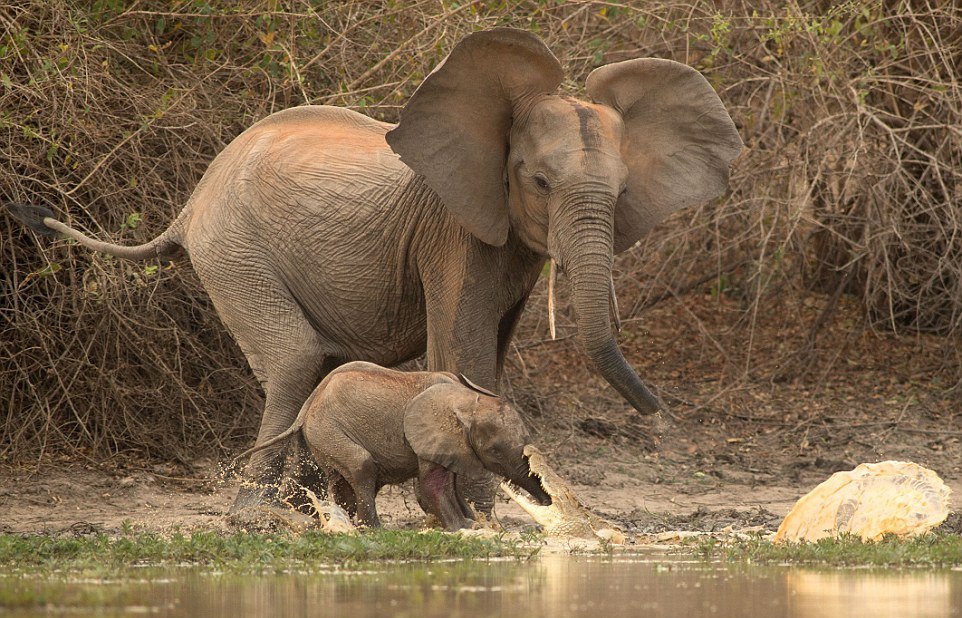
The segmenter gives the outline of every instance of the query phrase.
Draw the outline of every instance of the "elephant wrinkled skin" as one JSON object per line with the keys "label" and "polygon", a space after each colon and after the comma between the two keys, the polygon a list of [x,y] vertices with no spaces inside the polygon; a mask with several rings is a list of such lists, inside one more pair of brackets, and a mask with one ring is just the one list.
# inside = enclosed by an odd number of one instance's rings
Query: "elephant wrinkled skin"
{"label": "elephant wrinkled skin", "polygon": [[240,458],[297,435],[306,441],[316,461],[328,478],[328,496],[358,519],[360,525],[380,526],[374,499],[382,486],[418,477],[418,502],[425,511],[436,516],[448,531],[468,527],[475,514],[457,490],[458,476],[485,469],[523,488],[546,504],[550,499],[529,469],[525,450],[531,441],[518,412],[504,400],[448,372],[400,372],[364,362],[351,362],[331,372],[308,399],[291,428],[243,454]]}
{"label": "elephant wrinkled skin", "polygon": [[[393,126],[338,107],[304,106],[272,114],[242,133],[215,158],[182,212],[167,230],[145,245],[124,247],[90,239],[56,220],[46,208],[11,206],[11,211],[39,233],[61,232],[92,249],[127,258],[169,257],[184,249],[222,319],[238,343],[266,393],[265,409],[257,440],[261,444],[288,428],[316,384],[335,367],[355,359],[391,366],[426,352],[429,370],[460,372],[485,388],[496,390],[508,342],[546,259],[552,257],[569,279],[581,342],[599,373],[640,412],[651,413],[661,405],[621,355],[611,329],[608,298],[613,254],[625,250],[670,212],[717,197],[726,191],[730,164],[743,146],[734,125],[710,84],[692,68],[665,59],[635,59],[600,67],[588,75],[585,102],[556,92],[564,74],[558,61],[533,33],[502,28],[468,35],[420,85]],[[246,469],[259,486],[277,487],[285,454],[278,446],[258,451]],[[242,489],[234,510],[274,499],[270,489],[263,493]]]}

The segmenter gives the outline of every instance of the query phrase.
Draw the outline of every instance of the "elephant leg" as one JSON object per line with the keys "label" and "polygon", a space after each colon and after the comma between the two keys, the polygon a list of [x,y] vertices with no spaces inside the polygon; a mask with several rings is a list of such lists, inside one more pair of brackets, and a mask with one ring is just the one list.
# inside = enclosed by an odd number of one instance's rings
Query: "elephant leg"
{"label": "elephant leg", "polygon": [[515,332],[529,296],[525,295],[501,318],[498,329],[497,355],[496,370],[496,379],[500,381],[504,366],[504,363],[511,340]]}
{"label": "elephant leg", "polygon": [[328,445],[331,451],[332,457],[337,463],[337,470],[344,480],[348,487],[342,490],[339,486],[336,490],[346,497],[349,492],[353,495],[356,508],[356,519],[359,525],[371,527],[380,527],[381,523],[377,513],[375,500],[379,486],[377,467],[370,453],[361,446],[346,439],[340,439],[336,443]]}
{"label": "elephant leg", "polygon": [[[268,372],[265,388],[266,392],[265,408],[256,442],[261,443],[277,435],[289,427],[296,418],[301,407],[323,375],[323,369],[327,364],[323,352],[313,346],[309,346],[290,353],[275,366],[288,367],[288,372],[278,369]],[[243,483],[231,511],[234,512],[266,502],[276,502],[288,448],[281,443],[254,453],[245,470],[248,482]],[[311,477],[313,471],[301,470],[297,481],[316,492],[324,487]],[[306,338],[314,334],[312,329],[309,333],[302,333]]]}
{"label": "elephant leg", "polygon": [[419,464],[418,493],[418,502],[426,512],[438,518],[446,530],[454,531],[471,526],[471,522],[464,509],[462,503],[456,491],[456,478],[454,473],[432,462],[421,460]]}
{"label": "elephant leg", "polygon": [[473,521],[477,521],[477,511],[464,499],[461,487],[463,482],[462,480],[463,474],[462,477],[455,476],[454,495],[459,508],[463,516],[467,519]]}
{"label": "elephant leg", "polygon": [[364,466],[353,474],[349,482],[356,498],[357,511],[356,516],[359,525],[371,527],[380,527],[381,523],[376,508],[377,485],[373,460],[369,464]]}
{"label": "elephant leg", "polygon": [[[494,506],[494,499],[498,490],[499,480],[496,476],[483,468],[479,468],[476,471],[460,475],[459,482],[464,498],[472,504],[475,510],[489,516]],[[473,376],[483,372],[472,373],[467,369],[462,369],[455,365],[454,367],[444,367],[430,366],[431,370],[458,372],[464,373],[470,380],[475,381]],[[494,391],[496,381],[491,378],[478,384]],[[483,373],[494,374],[492,362],[492,371]]]}
{"label": "elephant leg", "polygon": [[498,383],[496,338],[494,335],[495,329],[491,328],[491,334],[486,338],[490,341],[460,345],[458,341],[450,342],[444,340],[442,335],[436,335],[432,333],[433,328],[428,327],[427,362],[429,371],[445,371],[463,374],[479,386],[496,392]]}
{"label": "elephant leg", "polygon": [[456,285],[444,280],[443,272],[438,280],[428,279],[423,280],[426,295],[427,338],[426,355],[429,370],[462,373],[475,383],[485,388],[497,392],[497,363],[499,314],[488,294],[482,291],[467,293],[462,287],[461,292],[464,296],[459,299],[451,294],[451,289]]}
{"label": "elephant leg", "polygon": [[[240,263],[213,246],[192,248],[192,262],[222,321],[234,337],[265,392],[265,406],[257,439],[258,444],[279,434],[293,423],[302,405],[325,374],[340,364],[335,354],[320,339],[300,307],[273,272],[252,255]],[[284,443],[255,452],[244,471],[245,480],[230,511],[234,513],[268,503],[279,503],[278,492],[286,455]],[[323,487],[309,480],[312,490],[321,492]]]}
{"label": "elephant leg", "polygon": [[494,500],[501,480],[495,475],[483,469],[473,474],[461,474],[459,483],[464,500],[472,506],[474,510],[489,517],[494,507]]}
{"label": "elephant leg", "polygon": [[[509,343],[522,313],[529,293],[540,274],[544,259],[527,251],[517,260],[495,266],[497,259],[485,250],[469,255],[463,265],[449,264],[426,273],[423,282],[425,292],[427,319],[427,352],[428,368],[433,371],[446,371],[463,374],[482,387],[497,392]],[[480,513],[491,514],[499,480],[492,474],[483,469],[474,474],[460,475],[458,481],[461,493]]]}
{"label": "elephant leg", "polygon": [[290,462],[287,471],[291,478],[290,494],[286,501],[305,514],[314,515],[316,511],[312,501],[306,491],[311,490],[317,497],[322,499],[326,497],[322,489],[328,486],[328,481],[326,473],[316,462],[303,436],[303,432],[298,432],[293,453],[294,462]]}
{"label": "elephant leg", "polygon": [[[427,361],[429,370],[461,373],[480,386],[496,392],[498,384],[498,316],[486,305],[463,301],[452,307],[445,303],[429,303],[427,307]],[[460,476],[465,498],[470,501],[479,512],[489,514],[493,508],[498,479],[482,468],[475,473]]]}
{"label": "elephant leg", "polygon": [[355,517],[358,510],[358,502],[354,490],[346,479],[338,472],[332,470],[328,474],[328,483],[330,499],[346,510],[351,517]]}

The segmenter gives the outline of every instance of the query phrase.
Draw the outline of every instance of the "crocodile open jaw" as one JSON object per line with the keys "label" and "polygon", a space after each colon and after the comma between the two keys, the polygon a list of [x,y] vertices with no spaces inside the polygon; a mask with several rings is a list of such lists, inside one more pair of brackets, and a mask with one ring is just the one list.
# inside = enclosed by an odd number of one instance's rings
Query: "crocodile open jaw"
{"label": "crocodile open jaw", "polygon": [[546,535],[552,537],[598,539],[616,543],[624,543],[624,534],[610,523],[590,512],[587,508],[577,497],[566,482],[549,467],[542,453],[532,445],[525,445],[524,454],[528,461],[530,474],[538,479],[542,488],[551,498],[551,505],[542,505],[534,502],[508,482],[503,482],[500,487],[543,528]]}

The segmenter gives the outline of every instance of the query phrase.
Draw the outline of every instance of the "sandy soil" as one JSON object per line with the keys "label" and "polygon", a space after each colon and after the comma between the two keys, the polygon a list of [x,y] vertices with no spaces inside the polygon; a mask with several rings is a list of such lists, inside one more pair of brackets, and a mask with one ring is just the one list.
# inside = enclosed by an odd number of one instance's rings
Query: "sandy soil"
{"label": "sandy soil", "polygon": [[[78,466],[7,469],[0,471],[0,533],[83,534],[102,531],[113,534],[129,524],[134,530],[168,531],[202,529],[231,530],[225,514],[236,493],[236,482],[218,480],[217,466],[203,459],[189,472],[158,464],[150,469],[111,469]],[[760,483],[747,472],[742,480],[728,482],[696,471],[684,479],[668,481],[659,478],[660,463],[642,460],[637,462],[619,461],[616,472],[558,460],[558,468],[568,479],[590,479],[590,483],[576,482],[572,485],[580,497],[598,513],[634,532],[656,533],[671,530],[717,531],[729,527],[735,530],[760,527],[773,531],[797,499],[829,475],[825,472],[807,472],[790,484]],[[379,509],[386,527],[418,527],[426,522],[414,498],[411,483],[383,489],[379,497]],[[501,494],[494,511],[506,529],[519,531],[534,525],[527,515]],[[962,495],[962,478],[946,478],[955,496]]]}
{"label": "sandy soil", "polygon": [[[193,477],[171,477],[159,465],[156,470],[107,470],[80,467],[4,470],[0,487],[0,532],[43,533],[118,531],[126,521],[134,528],[161,531],[177,527],[184,530],[199,528],[228,529],[224,514],[236,493],[236,483],[217,481],[215,468],[205,473],[201,466]],[[646,528],[671,519],[699,518],[698,512],[718,513],[720,518],[728,517],[737,526],[778,523],[769,514],[784,515],[800,494],[802,487],[763,486],[724,483],[704,479],[678,484],[639,482],[626,472],[604,473],[600,483],[590,485],[574,484],[576,492],[599,513],[629,526]],[[422,523],[424,518],[414,499],[412,486],[408,484],[384,489],[379,497],[379,508],[386,526],[408,527]],[[532,522],[516,505],[501,496],[496,507],[496,513],[509,529],[518,529]],[[713,523],[701,513],[707,527]],[[722,513],[733,508],[738,514]]]}

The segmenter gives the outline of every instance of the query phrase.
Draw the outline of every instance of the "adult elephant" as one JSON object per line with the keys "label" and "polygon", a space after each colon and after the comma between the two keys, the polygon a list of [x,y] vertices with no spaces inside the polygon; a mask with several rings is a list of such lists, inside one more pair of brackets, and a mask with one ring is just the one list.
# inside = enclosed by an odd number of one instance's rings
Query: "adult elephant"
{"label": "adult elephant", "polygon": [[[131,259],[172,256],[184,248],[221,318],[244,352],[267,397],[257,443],[266,441],[289,427],[314,387],[333,367],[357,359],[390,366],[427,352],[428,369],[460,372],[484,387],[496,389],[509,340],[547,257],[554,258],[569,278],[581,342],[600,374],[641,413],[655,412],[659,404],[618,350],[609,323],[609,285],[613,253],[625,250],[669,212],[713,198],[727,190],[729,164],[743,146],[732,121],[709,83],[693,69],[664,59],[636,59],[601,67],[588,75],[588,103],[555,92],[564,77],[559,62],[534,34],[510,29],[497,29],[466,36],[416,90],[395,127],[334,106],[304,106],[272,114],[241,134],[216,157],[180,215],[167,230],[145,245],[124,247],[89,239],[36,207],[15,207],[16,213],[37,231],[63,233],[92,249]],[[268,489],[241,489],[234,511],[270,499],[280,480],[284,451],[277,447],[260,450],[247,466],[248,475]]]}

